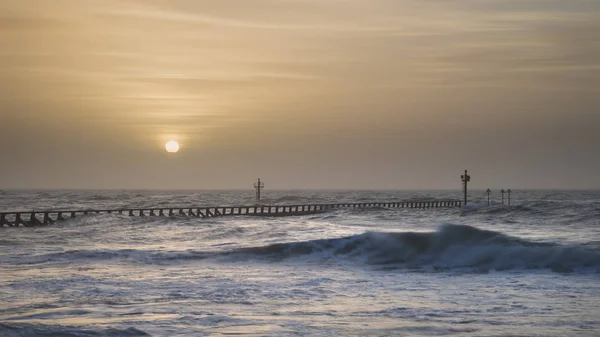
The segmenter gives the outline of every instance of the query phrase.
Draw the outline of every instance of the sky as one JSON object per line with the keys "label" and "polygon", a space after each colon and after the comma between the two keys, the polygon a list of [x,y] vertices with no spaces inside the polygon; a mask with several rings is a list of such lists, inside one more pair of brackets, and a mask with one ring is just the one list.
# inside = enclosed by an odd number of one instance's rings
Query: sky
{"label": "sky", "polygon": [[[260,176],[267,189],[461,189],[460,175],[468,168],[474,188],[600,188],[600,0],[591,0],[147,0],[1,0],[0,11],[0,189],[246,189]],[[179,153],[166,153],[164,144],[171,139],[181,144]]]}

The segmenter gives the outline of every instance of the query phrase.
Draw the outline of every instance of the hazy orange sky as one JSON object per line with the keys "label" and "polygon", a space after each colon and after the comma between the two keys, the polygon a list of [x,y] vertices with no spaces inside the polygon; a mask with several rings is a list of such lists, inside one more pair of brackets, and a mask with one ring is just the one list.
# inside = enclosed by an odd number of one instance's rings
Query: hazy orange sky
{"label": "hazy orange sky", "polygon": [[[466,167],[472,172],[474,188],[600,188],[600,1],[596,0],[228,0],[4,0],[0,1],[0,188],[137,188],[192,189],[249,188],[258,176],[271,188],[460,188],[460,175]],[[167,154],[163,145],[172,138],[182,144],[179,154]]]}

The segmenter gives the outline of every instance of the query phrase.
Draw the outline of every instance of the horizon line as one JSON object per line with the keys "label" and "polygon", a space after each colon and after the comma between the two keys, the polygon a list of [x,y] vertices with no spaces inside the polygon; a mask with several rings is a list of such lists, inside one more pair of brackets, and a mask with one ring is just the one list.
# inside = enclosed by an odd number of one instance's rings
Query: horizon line
{"label": "horizon line", "polygon": [[[216,191],[250,191],[254,192],[254,188],[176,188],[172,189],[164,188],[0,188],[0,192],[11,191],[167,191],[171,192],[184,191],[203,191],[207,192]],[[274,191],[278,192],[283,191],[390,191],[458,191],[462,192],[462,189],[446,188],[358,188],[271,188],[263,191]],[[600,187],[590,188],[575,188],[547,187],[542,188],[510,188],[511,190],[520,191],[600,191]],[[487,188],[469,188],[469,191],[485,191]],[[505,187],[495,187],[489,189],[493,190],[510,189]]]}

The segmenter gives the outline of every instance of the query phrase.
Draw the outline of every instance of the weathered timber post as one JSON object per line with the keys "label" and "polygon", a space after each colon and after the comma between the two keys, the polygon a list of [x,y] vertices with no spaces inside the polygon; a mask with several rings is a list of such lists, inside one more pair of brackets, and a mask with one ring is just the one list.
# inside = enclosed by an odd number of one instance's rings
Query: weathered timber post
{"label": "weathered timber post", "polygon": [[489,188],[486,190],[487,196],[487,203],[489,207],[490,205],[490,196],[491,190]]}
{"label": "weathered timber post", "polygon": [[27,226],[27,225],[23,219],[21,217],[21,213],[16,213],[15,221],[15,225],[18,227],[21,223],[22,224],[25,226]]}
{"label": "weathered timber post", "polygon": [[504,201],[504,194],[506,193],[504,189],[502,189],[501,192],[502,196],[501,201],[502,199],[502,204],[506,203]]}
{"label": "weathered timber post", "polygon": [[512,205],[511,204],[511,193],[512,193],[511,189],[508,189],[507,193],[508,195],[508,206]]}
{"label": "weathered timber post", "polygon": [[261,195],[261,190],[264,189],[264,183],[261,182],[259,177],[257,183],[254,183],[254,187],[256,190],[256,200],[259,201],[260,201]]}
{"label": "weathered timber post", "polygon": [[31,212],[30,217],[29,224],[32,225],[38,225],[42,224],[40,222],[35,215],[36,214],[35,212]]}
{"label": "weathered timber post", "polygon": [[464,175],[461,175],[461,179],[463,183],[464,195],[464,203],[466,206],[467,202],[468,185],[468,181],[469,183],[471,178],[468,174],[466,169]]}

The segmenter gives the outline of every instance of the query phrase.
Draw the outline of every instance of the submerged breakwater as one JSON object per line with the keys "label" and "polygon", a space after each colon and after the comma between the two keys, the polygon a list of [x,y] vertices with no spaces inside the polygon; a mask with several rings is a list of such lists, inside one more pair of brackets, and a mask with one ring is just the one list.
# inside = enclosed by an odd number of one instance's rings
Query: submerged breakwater
{"label": "submerged breakwater", "polygon": [[14,212],[0,212],[0,227],[27,227],[50,224],[91,214],[116,214],[132,216],[187,216],[203,218],[226,216],[296,216],[321,213],[330,210],[344,208],[414,208],[419,209],[461,207],[462,203],[458,200],[432,200],[426,201],[379,202],[359,203],[345,203],[298,205],[259,205],[247,206],[191,207],[148,208],[128,209],[79,210],[63,211],[52,210],[48,211]]}

